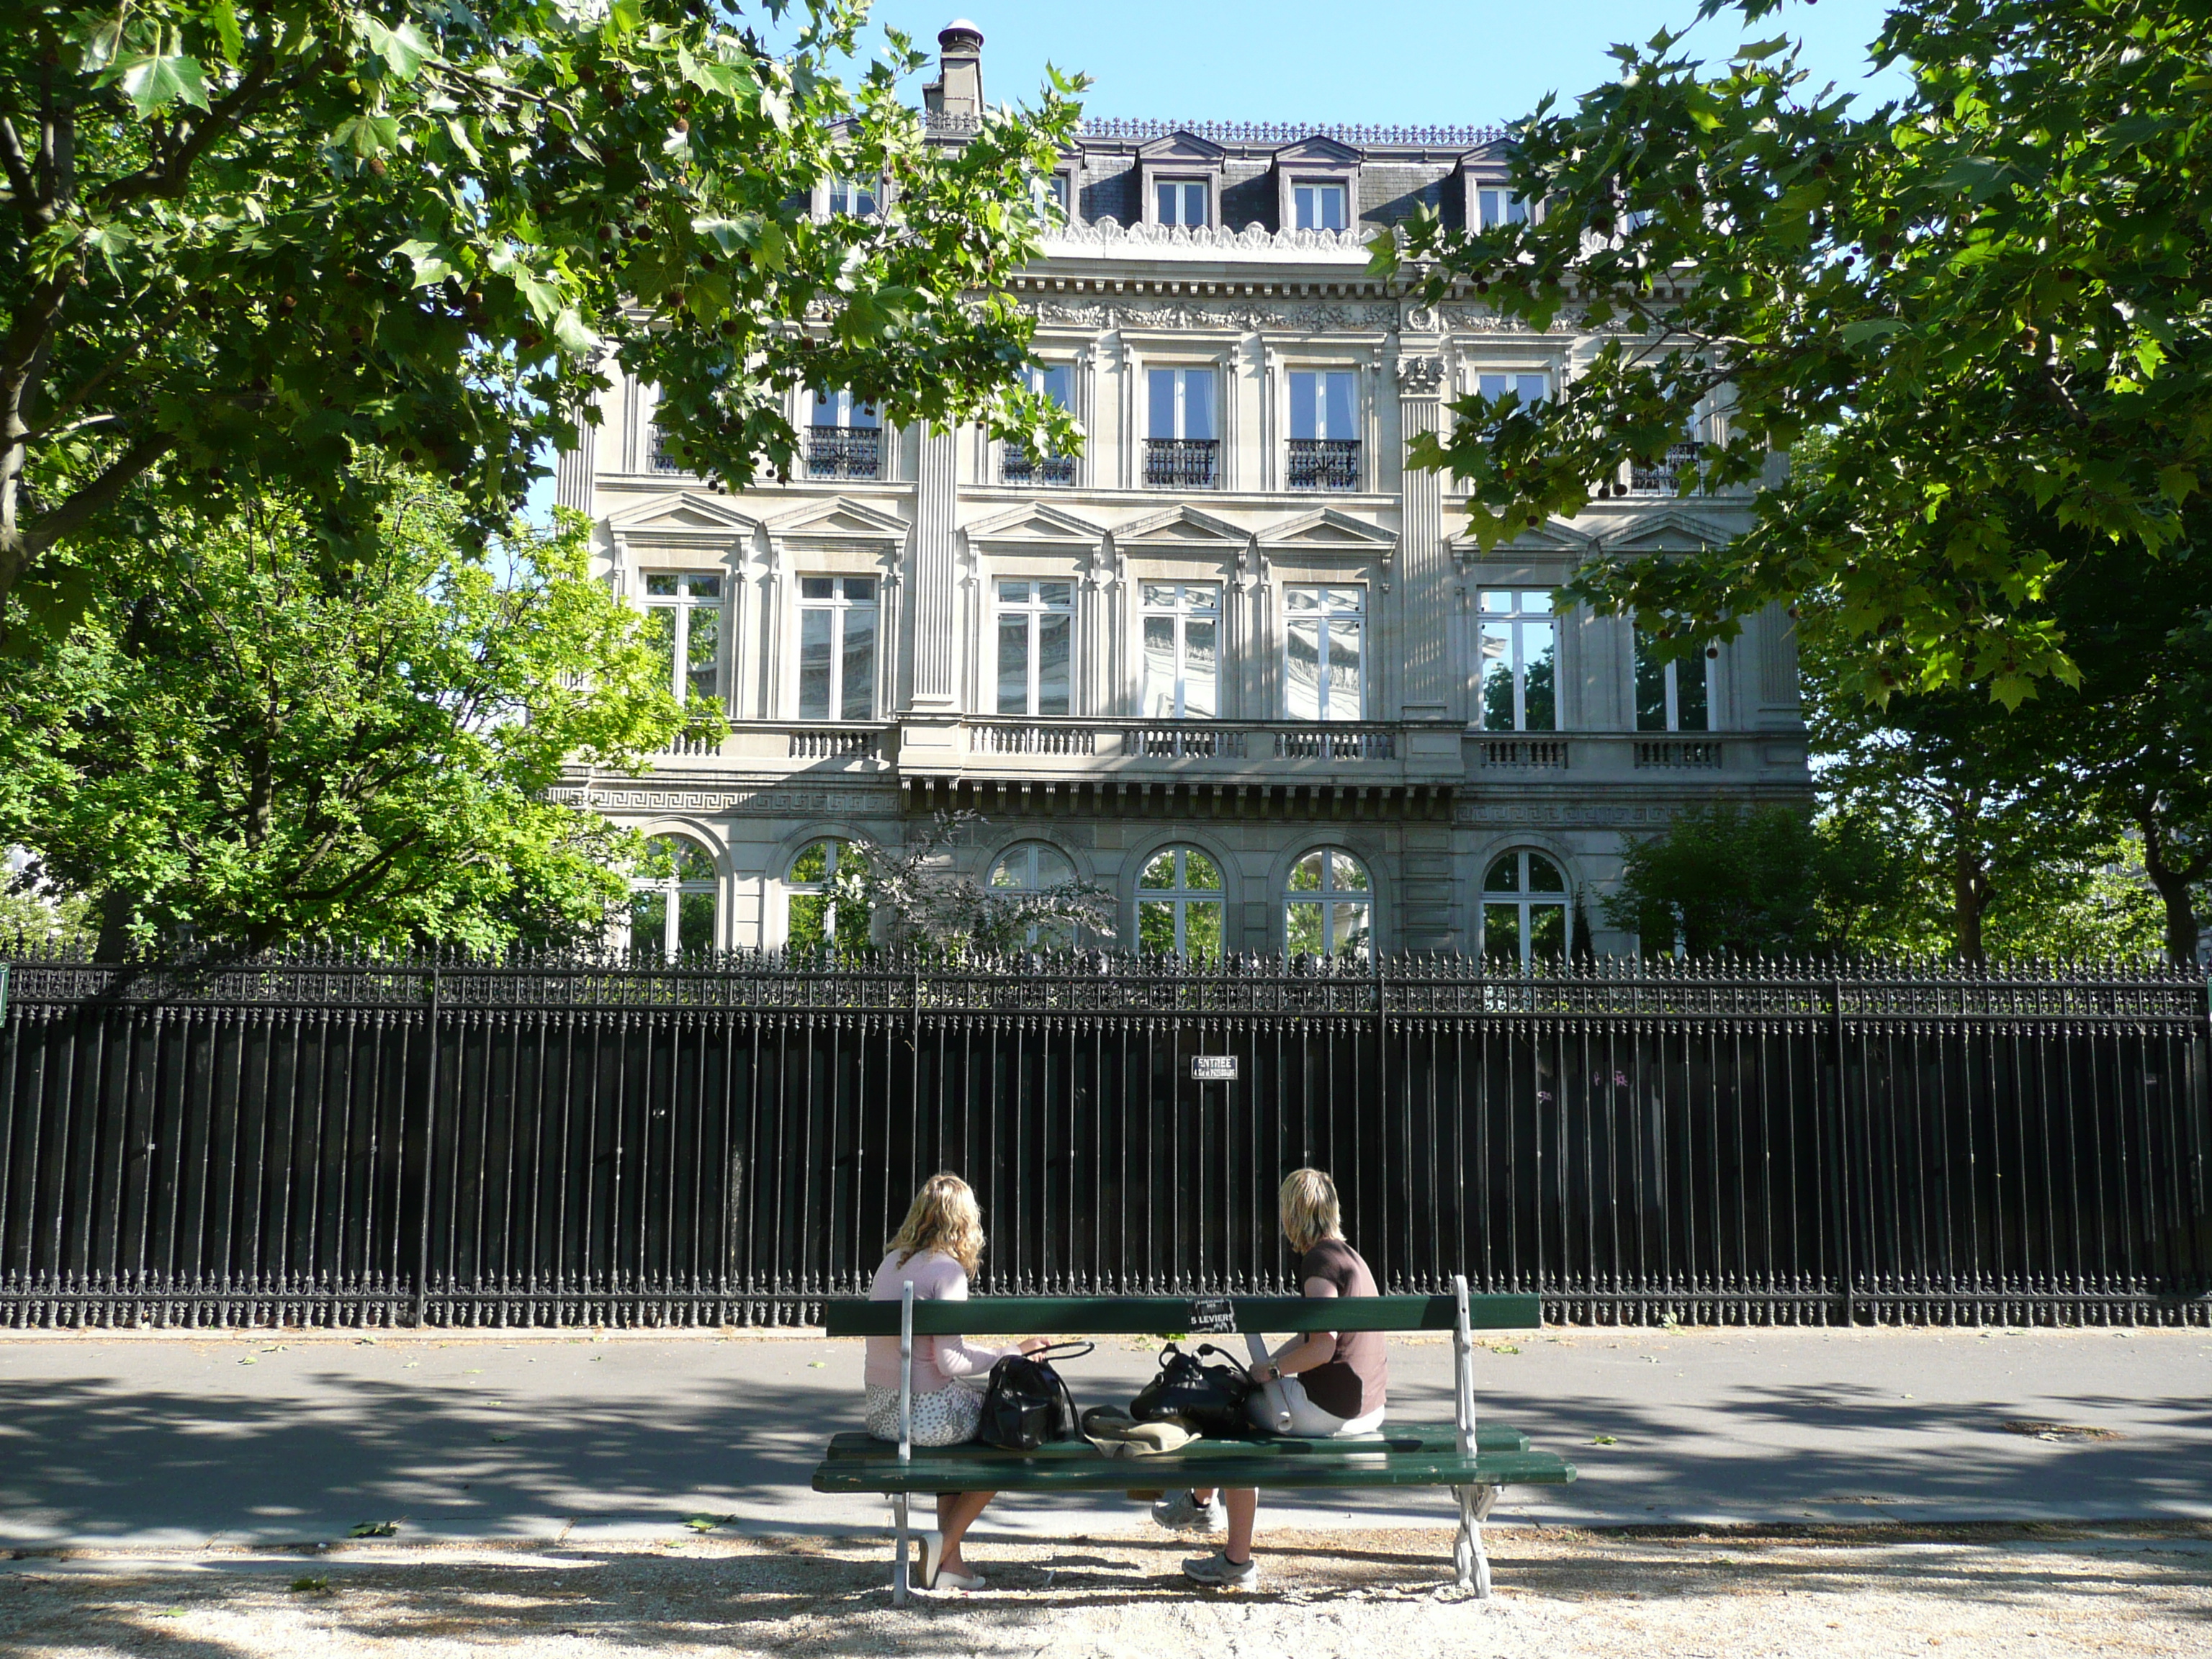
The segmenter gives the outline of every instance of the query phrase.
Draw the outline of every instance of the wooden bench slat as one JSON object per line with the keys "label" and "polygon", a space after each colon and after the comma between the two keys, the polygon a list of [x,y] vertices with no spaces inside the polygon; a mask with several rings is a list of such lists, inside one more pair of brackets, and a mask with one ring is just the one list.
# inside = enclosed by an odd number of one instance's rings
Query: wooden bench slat
{"label": "wooden bench slat", "polygon": [[[1264,1437],[1207,1442],[1212,1446],[1243,1449],[1256,1455],[1295,1458],[1348,1455],[1362,1451],[1456,1451],[1456,1428],[1450,1423],[1387,1423],[1379,1435],[1323,1440]],[[949,1447],[923,1449],[920,1455],[932,1458],[963,1457],[1000,1461],[1025,1458],[1059,1460],[1101,1455],[1086,1440],[1052,1443],[1029,1454],[973,1442]],[[861,1431],[847,1431],[835,1434],[829,1445],[828,1460],[896,1458],[896,1445]],[[1478,1421],[1478,1452],[1515,1452],[1529,1449],[1526,1434],[1502,1422]],[[1140,1467],[1157,1460],[1152,1456],[1124,1460],[1127,1467]]]}
{"label": "wooden bench slat", "polygon": [[[1192,1297],[987,1297],[959,1301],[919,1300],[915,1306],[915,1331],[927,1335],[1097,1334],[1158,1335],[1189,1329]],[[1456,1323],[1456,1302],[1449,1296],[1382,1296],[1349,1298],[1231,1297],[1238,1331],[1285,1334],[1316,1330],[1397,1331],[1450,1331]],[[826,1334],[836,1338],[898,1334],[901,1309],[898,1302],[836,1297],[823,1304]],[[1541,1325],[1541,1300],[1535,1296],[1480,1295],[1469,1297],[1470,1325],[1476,1329],[1530,1329]]]}
{"label": "wooden bench slat", "polygon": [[854,1458],[825,1462],[813,1472],[812,1489],[823,1492],[1122,1491],[1198,1485],[1276,1488],[1561,1485],[1576,1480],[1576,1468],[1556,1455],[1535,1451],[1481,1453],[1471,1462],[1454,1454],[1378,1452],[1364,1458],[1332,1457],[1297,1461],[1238,1454],[1235,1443],[1211,1443],[1221,1451],[1182,1452],[1141,1459],[995,1459],[945,1457],[925,1452],[903,1467],[893,1460]]}

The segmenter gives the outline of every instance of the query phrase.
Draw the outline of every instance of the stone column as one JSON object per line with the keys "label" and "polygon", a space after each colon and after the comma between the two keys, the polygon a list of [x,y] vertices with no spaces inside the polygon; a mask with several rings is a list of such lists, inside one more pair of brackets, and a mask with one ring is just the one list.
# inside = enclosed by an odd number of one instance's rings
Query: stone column
{"label": "stone column", "polygon": [[913,630],[913,708],[919,712],[949,714],[957,710],[958,695],[957,532],[957,435],[950,431],[941,434],[921,431],[908,600]]}
{"label": "stone column", "polygon": [[1397,364],[1401,438],[1401,545],[1396,564],[1400,718],[1409,720],[1443,720],[1448,717],[1451,702],[1448,624],[1453,569],[1443,529],[1443,475],[1410,468],[1404,460],[1417,434],[1439,431],[1443,365],[1441,356],[1402,349]]}

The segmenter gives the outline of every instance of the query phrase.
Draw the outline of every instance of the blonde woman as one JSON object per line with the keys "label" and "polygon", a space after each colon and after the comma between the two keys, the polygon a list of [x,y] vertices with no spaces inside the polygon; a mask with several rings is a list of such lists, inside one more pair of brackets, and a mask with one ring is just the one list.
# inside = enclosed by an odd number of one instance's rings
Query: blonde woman
{"label": "blonde woman", "polygon": [[[980,1208],[969,1186],[957,1175],[940,1173],[929,1178],[919,1190],[872,1282],[871,1300],[899,1302],[906,1281],[913,1282],[916,1300],[965,1300],[986,1243]],[[912,1443],[923,1448],[959,1443],[974,1438],[980,1423],[982,1394],[970,1381],[987,1377],[994,1362],[1009,1353],[1032,1352],[1049,1345],[1046,1338],[1032,1338],[1012,1349],[982,1348],[955,1335],[916,1337],[913,1353]],[[922,1533],[924,1588],[981,1589],[986,1580],[969,1570],[960,1551],[964,1534],[995,1493],[976,1492],[939,1494],[937,1529]],[[878,1438],[896,1442],[899,1437],[900,1354],[896,1336],[868,1338],[866,1367],[866,1427]]]}
{"label": "blonde woman", "polygon": [[[1373,1433],[1385,1419],[1387,1382],[1386,1348],[1382,1333],[1317,1331],[1295,1340],[1251,1371],[1255,1382],[1273,1385],[1254,1391],[1249,1409],[1255,1425],[1273,1432],[1278,1407],[1290,1416],[1289,1434],[1305,1438]],[[1341,1204],[1329,1175],[1309,1167],[1292,1171],[1279,1189],[1279,1212],[1284,1233],[1300,1257],[1297,1276],[1309,1298],[1377,1295],[1373,1273],[1341,1233]],[[1172,1530],[1212,1530],[1227,1522],[1225,1548],[1185,1562],[1185,1575],[1200,1584],[1255,1588],[1260,1577],[1251,1551],[1257,1500],[1256,1489],[1229,1489],[1217,1507],[1212,1491],[1172,1494],[1154,1505],[1154,1520]]]}

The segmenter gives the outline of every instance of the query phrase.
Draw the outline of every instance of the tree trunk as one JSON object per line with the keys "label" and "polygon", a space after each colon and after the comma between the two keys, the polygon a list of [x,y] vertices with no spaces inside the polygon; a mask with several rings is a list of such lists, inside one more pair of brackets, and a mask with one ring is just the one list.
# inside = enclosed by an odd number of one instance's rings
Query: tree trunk
{"label": "tree trunk", "polygon": [[1979,966],[1984,961],[1984,918],[1992,896],[1982,861],[1963,844],[1953,853],[1953,873],[1954,927],[1957,953],[1966,962]]}
{"label": "tree trunk", "polygon": [[100,926],[94,951],[94,961],[104,963],[126,962],[133,953],[128,927],[133,908],[131,895],[112,888],[101,898],[100,910]]}
{"label": "tree trunk", "polygon": [[2136,819],[2142,836],[2144,872],[2164,904],[2166,945],[2168,957],[2178,963],[2193,964],[2197,959],[2201,930],[2193,903],[2192,885],[2212,863],[2212,854],[2202,855],[2179,866],[2169,860],[2166,844],[2154,818],[2145,813]]}

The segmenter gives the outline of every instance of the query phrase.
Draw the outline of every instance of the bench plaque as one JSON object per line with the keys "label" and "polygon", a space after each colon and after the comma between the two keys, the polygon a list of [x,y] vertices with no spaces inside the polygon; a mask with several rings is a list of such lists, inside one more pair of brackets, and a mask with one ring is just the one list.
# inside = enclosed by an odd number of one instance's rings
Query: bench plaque
{"label": "bench plaque", "polygon": [[1236,1329],[1236,1317],[1232,1302],[1228,1298],[1201,1298],[1192,1301],[1188,1321],[1188,1331],[1195,1334],[1233,1334]]}

